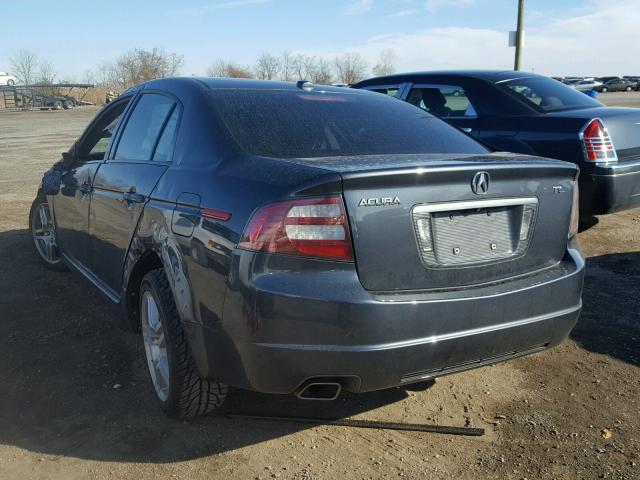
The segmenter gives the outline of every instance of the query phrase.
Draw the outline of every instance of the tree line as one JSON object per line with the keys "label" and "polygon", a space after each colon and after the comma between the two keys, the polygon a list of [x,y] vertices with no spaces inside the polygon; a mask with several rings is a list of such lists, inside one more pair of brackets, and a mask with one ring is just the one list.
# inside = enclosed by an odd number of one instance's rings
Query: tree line
{"label": "tree line", "polygon": [[[254,65],[246,66],[233,61],[220,59],[213,62],[206,70],[206,76],[288,81],[307,80],[317,84],[353,84],[371,75],[378,76],[394,73],[397,59],[395,52],[391,49],[386,49],[379,52],[377,63],[371,67],[358,52],[349,52],[330,58],[314,55],[297,54],[287,51],[277,54],[264,52],[259,55]],[[91,70],[87,70],[79,81],[96,85],[119,92],[139,83],[153,79],[178,76],[185,63],[183,55],[156,48],[149,50],[136,48],[127,52],[114,60],[101,63]],[[29,50],[19,49],[10,58],[12,72],[22,84],[30,85],[34,84],[73,83],[75,79],[60,80],[52,64]]]}

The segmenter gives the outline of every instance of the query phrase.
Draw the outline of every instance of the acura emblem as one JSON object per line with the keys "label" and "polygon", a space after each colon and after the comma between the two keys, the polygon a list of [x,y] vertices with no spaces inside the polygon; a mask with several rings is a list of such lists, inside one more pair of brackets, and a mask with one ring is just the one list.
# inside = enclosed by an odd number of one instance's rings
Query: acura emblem
{"label": "acura emblem", "polygon": [[474,177],[471,183],[471,188],[474,193],[480,195],[488,193],[490,180],[488,172],[478,172]]}

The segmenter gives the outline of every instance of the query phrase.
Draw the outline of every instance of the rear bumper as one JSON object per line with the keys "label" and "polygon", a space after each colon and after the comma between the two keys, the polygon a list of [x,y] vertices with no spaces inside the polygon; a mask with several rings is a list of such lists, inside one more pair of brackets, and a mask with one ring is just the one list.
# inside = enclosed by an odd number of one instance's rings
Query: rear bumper
{"label": "rear bumper", "polygon": [[640,207],[640,160],[631,162],[622,162],[608,166],[593,166],[587,171],[583,170],[579,178],[580,192],[580,209],[583,214],[601,215],[637,207]]}
{"label": "rear bumper", "polygon": [[[353,265],[319,262],[317,268],[325,270],[292,273],[285,268],[289,260],[241,252],[234,262],[238,277],[231,280],[225,303],[224,319],[215,327],[190,324],[188,331],[197,363],[203,375],[236,386],[269,393],[291,393],[310,378],[337,379],[348,390],[362,392],[397,386],[503,360],[556,345],[567,336],[577,321],[580,312],[584,262],[578,248],[570,248],[563,262],[540,272],[500,284],[446,292],[413,292],[375,295],[362,289]],[[260,264],[260,275],[254,269]]]}

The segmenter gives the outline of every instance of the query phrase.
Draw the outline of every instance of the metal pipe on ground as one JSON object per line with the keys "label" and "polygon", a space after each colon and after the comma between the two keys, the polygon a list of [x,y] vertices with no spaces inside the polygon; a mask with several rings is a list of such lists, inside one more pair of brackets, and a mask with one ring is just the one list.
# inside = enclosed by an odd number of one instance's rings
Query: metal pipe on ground
{"label": "metal pipe on ground", "polygon": [[482,436],[486,431],[482,428],[449,426],[406,423],[384,422],[378,421],[347,419],[332,419],[289,417],[259,415],[247,414],[235,414],[231,413],[226,415],[228,418],[235,419],[257,420],[300,423],[315,425],[321,425],[340,426],[358,428],[383,429],[407,431],[414,431],[443,434],[469,436]]}

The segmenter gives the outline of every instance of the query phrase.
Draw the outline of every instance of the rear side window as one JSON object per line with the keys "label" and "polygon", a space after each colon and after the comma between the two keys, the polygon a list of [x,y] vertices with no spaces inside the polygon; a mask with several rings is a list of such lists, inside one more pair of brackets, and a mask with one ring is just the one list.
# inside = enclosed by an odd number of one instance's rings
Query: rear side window
{"label": "rear side window", "polygon": [[115,160],[131,160],[146,161],[151,160],[161,132],[175,104],[173,100],[163,95],[155,94],[144,94],[139,100],[127,122],[117,148]]}
{"label": "rear side window", "polygon": [[399,87],[395,86],[391,86],[389,87],[378,87],[370,89],[369,90],[377,93],[381,93],[392,97],[398,97]]}
{"label": "rear side window", "polygon": [[444,122],[403,102],[361,90],[330,91],[258,90],[243,89],[239,90],[215,90],[211,92],[212,102],[228,132],[231,140],[241,149],[250,154],[278,158],[305,158],[335,156],[430,153],[482,154],[488,152],[483,146]]}
{"label": "rear side window", "polygon": [[171,161],[173,142],[177,132],[179,115],[179,108],[176,106],[168,120],[161,135],[154,153],[153,160],[164,162]]}
{"label": "rear side window", "polygon": [[552,79],[543,77],[531,77],[527,78],[520,78],[497,83],[501,87],[516,95],[522,100],[543,111],[555,111],[585,108],[590,108],[602,106],[601,103],[579,91]]}
{"label": "rear side window", "polygon": [[477,116],[477,112],[471,103],[465,91],[462,87],[447,85],[425,85],[412,88],[408,96],[406,101],[428,112],[440,117],[473,117]]}

